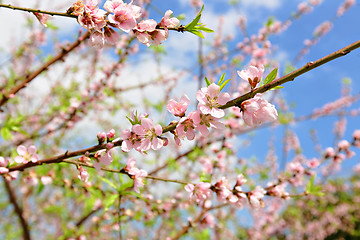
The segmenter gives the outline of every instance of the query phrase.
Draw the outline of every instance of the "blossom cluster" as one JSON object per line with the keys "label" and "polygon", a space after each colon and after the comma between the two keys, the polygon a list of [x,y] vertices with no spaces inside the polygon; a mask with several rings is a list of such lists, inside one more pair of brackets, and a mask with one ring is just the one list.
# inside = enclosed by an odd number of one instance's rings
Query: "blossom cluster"
{"label": "blossom cluster", "polygon": [[[266,190],[260,186],[256,186],[252,191],[245,192],[242,188],[242,185],[248,181],[243,174],[239,174],[236,179],[236,183],[233,188],[229,188],[227,179],[223,177],[213,185],[207,182],[201,182],[195,185],[191,184],[187,184],[184,188],[189,194],[190,192],[189,199],[195,201],[196,203],[205,202],[211,198],[211,192],[215,193],[219,201],[228,203],[236,207],[241,208],[248,202],[255,210],[263,206],[263,199],[265,195],[272,195],[281,197],[288,196],[288,194],[285,190],[285,188],[280,186],[274,187],[270,190]],[[210,205],[207,202],[206,205]]]}
{"label": "blossom cluster", "polygon": [[[180,22],[176,17],[171,17],[173,12],[170,10],[166,11],[165,15],[159,23],[152,19],[144,20],[137,22],[142,18],[141,7],[132,3],[134,2],[125,3],[121,0],[107,0],[104,4],[104,10],[98,7],[99,1],[97,0],[86,0],[84,4],[83,0],[79,0],[68,9],[67,13],[78,16],[78,21],[81,26],[91,32],[90,39],[90,45],[97,48],[102,48],[106,42],[113,45],[119,41],[121,35],[113,29],[115,28],[127,33],[133,32],[138,40],[147,46],[160,44],[168,38],[169,32],[169,28],[174,28],[178,26]],[[41,22],[44,24],[43,18],[41,18]]]}

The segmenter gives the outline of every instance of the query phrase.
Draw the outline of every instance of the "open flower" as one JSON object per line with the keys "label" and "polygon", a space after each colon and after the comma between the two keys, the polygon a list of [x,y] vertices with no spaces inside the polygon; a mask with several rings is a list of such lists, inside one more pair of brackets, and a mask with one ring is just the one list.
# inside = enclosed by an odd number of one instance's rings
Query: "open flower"
{"label": "open flower", "polygon": [[14,160],[18,163],[22,163],[25,164],[31,161],[32,162],[37,162],[39,158],[37,154],[36,153],[36,147],[33,145],[32,145],[27,148],[25,146],[21,145],[17,147],[17,152],[19,155],[20,156],[16,156]]}
{"label": "open flower", "polygon": [[210,189],[211,185],[210,183],[201,182],[195,185],[191,184],[188,184],[184,187],[186,191],[190,193],[190,194],[189,198],[193,199],[197,202],[199,202],[205,200],[210,197],[211,191]]}
{"label": "open flower", "polygon": [[141,120],[141,125],[137,124],[133,126],[133,132],[138,135],[141,139],[141,143],[140,148],[142,151],[146,151],[150,149],[151,147],[153,150],[157,150],[162,147],[164,143],[162,139],[161,139],[157,137],[162,135],[162,128],[159,124],[154,126],[152,119],[145,118]]}
{"label": "open flower", "polygon": [[179,102],[176,102],[176,101],[172,99],[168,102],[167,106],[167,110],[176,116],[181,117],[183,117],[184,116],[188,106],[190,102],[190,100],[187,95],[184,94],[181,98]]}
{"label": "open flower", "polygon": [[256,86],[260,81],[264,72],[264,67],[265,66],[261,65],[258,67],[254,66],[250,66],[247,70],[237,71],[237,72],[240,77],[241,78],[249,82],[251,89],[254,89]]}
{"label": "open flower", "polygon": [[136,162],[135,158],[129,157],[127,161],[127,164],[124,168],[124,169],[131,177],[134,181],[134,189],[137,193],[141,193],[140,192],[139,188],[143,186],[144,185],[143,178],[144,178],[148,175],[146,171],[145,170],[136,168]]}
{"label": "open flower", "polygon": [[264,122],[270,122],[276,120],[278,116],[275,106],[271,104],[264,99],[261,98],[261,94],[257,93],[254,98],[244,101],[241,105],[241,107],[243,111],[243,119],[245,123],[246,124],[251,127],[252,126],[258,125]]}
{"label": "open flower", "polygon": [[109,15],[108,17],[109,21],[117,27],[125,32],[128,32],[137,26],[137,24],[136,19],[141,16],[140,12],[141,8],[138,6],[134,5],[131,3],[129,4],[125,3],[121,0],[107,0],[104,5],[104,7],[108,12],[113,13],[115,14],[113,15]]}
{"label": "open flower", "polygon": [[207,88],[205,87],[200,89],[196,94],[196,98],[199,102],[198,106],[198,110],[203,114],[209,114],[214,117],[217,118],[221,118],[225,115],[224,110],[219,108],[220,106],[225,104],[230,98],[230,95],[227,93],[221,93],[220,90],[220,86],[219,86],[214,83],[212,83]]}

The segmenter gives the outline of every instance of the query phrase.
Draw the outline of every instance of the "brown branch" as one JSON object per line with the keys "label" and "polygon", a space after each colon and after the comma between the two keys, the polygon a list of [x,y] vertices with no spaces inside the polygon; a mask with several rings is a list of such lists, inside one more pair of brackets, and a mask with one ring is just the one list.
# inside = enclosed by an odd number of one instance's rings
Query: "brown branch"
{"label": "brown branch", "polygon": [[26,219],[24,218],[23,214],[23,210],[18,204],[16,200],[16,197],[11,187],[9,182],[7,181],[5,177],[3,177],[4,185],[6,190],[8,194],[10,203],[14,206],[14,210],[19,219],[20,223],[22,227],[23,233],[23,239],[26,240],[30,240],[31,238],[31,237],[28,224]]}
{"label": "brown branch", "polygon": [[234,106],[240,106],[242,102],[249,99],[254,97],[258,93],[263,93],[275,87],[283,84],[287,82],[292,81],[297,77],[305,73],[326,63],[335,59],[346,55],[352,51],[360,47],[360,40],[343,48],[324,57],[313,62],[308,62],[307,64],[300,68],[268,84],[262,86],[250,92],[228,102],[224,105],[219,108],[224,109]]}
{"label": "brown branch", "polygon": [[[45,164],[59,163],[66,159],[78,156],[81,156],[87,153],[92,153],[102,149],[106,149],[107,148],[107,144],[105,142],[105,144],[93,146],[93,147],[88,148],[76,151],[70,152],[67,151],[63,154],[49,158],[37,161],[38,162],[31,162],[24,164],[22,164],[12,167],[9,168],[9,172],[16,171],[22,171],[28,168]],[[119,146],[122,144],[122,140],[118,140],[114,142],[111,142],[115,145],[113,146]]]}
{"label": "brown branch", "polygon": [[50,66],[58,61],[63,59],[66,55],[77,47],[85,40],[90,36],[90,32],[86,32],[85,34],[81,36],[73,43],[69,46],[62,49],[62,51],[36,70],[28,74],[24,77],[23,76],[24,80],[14,87],[8,92],[1,97],[0,102],[0,107],[6,103],[10,98],[9,96],[13,95],[20,91],[21,89],[26,87],[31,81],[43,72],[47,70]]}
{"label": "brown branch", "polygon": [[29,12],[36,13],[47,14],[53,16],[60,16],[73,18],[77,18],[78,16],[73,14],[57,12],[47,11],[42,10],[38,9],[27,8],[21,7],[13,6],[10,4],[1,4],[0,2],[0,7],[8,8],[13,10],[17,10]]}

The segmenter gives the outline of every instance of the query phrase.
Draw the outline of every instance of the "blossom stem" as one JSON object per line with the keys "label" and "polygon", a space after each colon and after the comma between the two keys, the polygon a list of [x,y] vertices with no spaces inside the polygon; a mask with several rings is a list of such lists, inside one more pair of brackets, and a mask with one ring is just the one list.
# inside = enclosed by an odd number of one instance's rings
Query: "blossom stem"
{"label": "blossom stem", "polygon": [[35,13],[47,14],[53,16],[60,16],[67,17],[76,18],[79,17],[73,14],[58,12],[46,11],[38,9],[26,8],[22,7],[14,6],[10,4],[1,4],[0,2],[0,7],[9,8],[13,10],[17,10],[30,12]]}

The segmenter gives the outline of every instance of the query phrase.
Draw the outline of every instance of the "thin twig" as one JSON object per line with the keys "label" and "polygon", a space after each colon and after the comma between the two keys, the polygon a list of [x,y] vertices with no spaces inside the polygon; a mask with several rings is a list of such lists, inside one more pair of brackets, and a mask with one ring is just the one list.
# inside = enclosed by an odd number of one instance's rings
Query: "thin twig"
{"label": "thin twig", "polygon": [[58,12],[46,11],[38,9],[28,8],[14,6],[10,4],[1,4],[0,2],[0,7],[9,8],[13,10],[17,10],[30,12],[35,13],[47,14],[53,16],[60,16],[73,18],[77,18],[78,16],[73,14]]}

